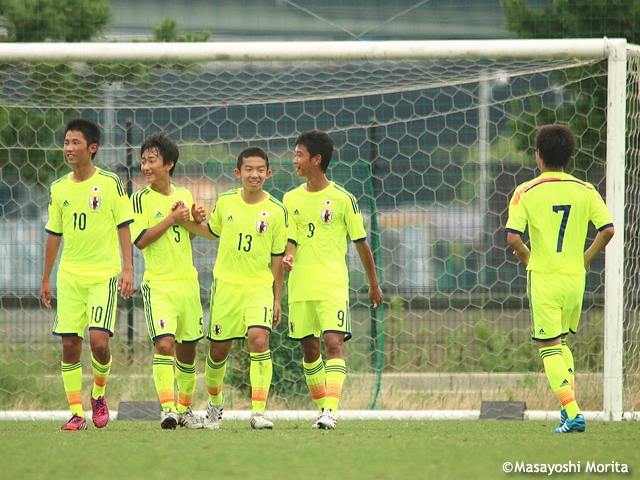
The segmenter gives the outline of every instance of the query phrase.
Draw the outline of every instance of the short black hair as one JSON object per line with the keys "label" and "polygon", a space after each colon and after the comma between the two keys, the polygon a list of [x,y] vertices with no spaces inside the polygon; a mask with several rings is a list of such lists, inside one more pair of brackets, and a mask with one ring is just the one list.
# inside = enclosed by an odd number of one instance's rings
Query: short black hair
{"label": "short black hair", "polygon": [[249,146],[241,151],[237,158],[237,169],[241,170],[243,163],[243,159],[251,157],[256,157],[263,158],[266,162],[267,171],[269,168],[269,159],[267,154],[262,148],[254,146]]}
{"label": "short black hair", "polygon": [[147,150],[156,149],[159,155],[162,156],[163,161],[163,165],[167,165],[173,162],[173,166],[168,173],[172,175],[179,157],[179,150],[175,141],[166,135],[166,132],[161,131],[146,138],[141,145],[140,150],[140,157],[142,157]]}
{"label": "short black hair", "polygon": [[333,155],[334,146],[332,138],[327,134],[318,130],[310,130],[302,133],[296,138],[295,146],[302,145],[309,151],[311,158],[319,154],[321,155],[321,162],[320,167],[322,172],[326,172]]}
{"label": "short black hair", "polygon": [[536,148],[545,165],[549,167],[560,167],[564,168],[568,166],[576,146],[576,139],[574,134],[567,126],[555,124],[542,126],[539,130],[536,136]]}
{"label": "short black hair", "polygon": [[[87,146],[94,144],[100,145],[101,137],[101,130],[97,123],[90,120],[82,118],[74,118],[76,119],[69,120],[65,126],[65,136],[70,131],[78,131],[82,133],[87,142]],[[92,160],[96,153],[96,151],[92,155]]]}

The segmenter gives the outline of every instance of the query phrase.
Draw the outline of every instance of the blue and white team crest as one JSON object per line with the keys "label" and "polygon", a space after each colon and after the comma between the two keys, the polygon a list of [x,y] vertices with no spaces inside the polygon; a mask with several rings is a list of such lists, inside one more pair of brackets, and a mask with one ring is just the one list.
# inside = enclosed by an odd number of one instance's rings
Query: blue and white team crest
{"label": "blue and white team crest", "polygon": [[222,329],[221,325],[217,324],[216,323],[213,327],[213,331],[214,335],[218,336],[222,333]]}
{"label": "blue and white team crest", "polygon": [[265,220],[258,220],[256,223],[256,230],[258,234],[262,234],[266,233],[269,223]]}
{"label": "blue and white team crest", "polygon": [[101,207],[101,197],[99,196],[91,196],[89,199],[89,205],[91,209],[96,210]]}
{"label": "blue and white team crest", "polygon": [[163,330],[167,327],[166,320],[164,319],[159,319],[158,322],[158,327],[162,330]]}

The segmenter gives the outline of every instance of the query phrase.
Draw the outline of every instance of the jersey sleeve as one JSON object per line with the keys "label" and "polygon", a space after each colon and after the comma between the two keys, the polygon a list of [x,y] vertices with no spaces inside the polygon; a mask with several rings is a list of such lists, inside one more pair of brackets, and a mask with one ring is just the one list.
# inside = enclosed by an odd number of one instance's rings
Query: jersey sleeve
{"label": "jersey sleeve", "polygon": [[211,213],[209,221],[209,228],[212,234],[220,238],[222,228],[221,211],[223,207],[224,200],[221,198],[219,198]]}
{"label": "jersey sleeve", "polygon": [[527,219],[526,209],[521,196],[521,188],[517,188],[509,204],[508,213],[508,219],[505,226],[505,230],[520,234],[524,233],[528,222]]}
{"label": "jersey sleeve", "polygon": [[49,195],[48,214],[48,220],[45,226],[45,231],[51,234],[58,236],[62,236],[63,231],[62,218],[62,211],[59,203],[55,200],[53,187],[51,187]]}
{"label": "jersey sleeve", "polygon": [[133,222],[130,226],[132,243],[136,244],[140,238],[149,227],[149,221],[147,213],[147,207],[144,198],[143,191],[138,191],[131,196],[131,201],[133,216]]}
{"label": "jersey sleeve", "polygon": [[366,238],[366,231],[363,217],[355,197],[350,195],[351,202],[347,204],[345,215],[346,226],[348,234],[351,240],[355,242],[363,240]]}
{"label": "jersey sleeve", "polygon": [[115,191],[116,199],[114,203],[114,217],[117,228],[120,228],[133,222],[133,209],[128,196],[120,179],[116,178],[116,187]]}
{"label": "jersey sleeve", "polygon": [[282,210],[282,215],[278,215],[275,227],[276,229],[274,236],[272,247],[272,255],[282,255],[285,251],[288,238],[287,220],[288,216],[286,210]]}
{"label": "jersey sleeve", "polygon": [[591,200],[591,206],[592,211],[591,220],[595,227],[599,230],[613,225],[613,221],[610,213],[607,207],[600,194],[594,188]]}
{"label": "jersey sleeve", "polygon": [[297,234],[297,226],[291,208],[291,196],[288,192],[283,197],[283,203],[287,212],[288,221],[286,228],[287,235],[287,239],[292,241],[297,244],[298,243]]}

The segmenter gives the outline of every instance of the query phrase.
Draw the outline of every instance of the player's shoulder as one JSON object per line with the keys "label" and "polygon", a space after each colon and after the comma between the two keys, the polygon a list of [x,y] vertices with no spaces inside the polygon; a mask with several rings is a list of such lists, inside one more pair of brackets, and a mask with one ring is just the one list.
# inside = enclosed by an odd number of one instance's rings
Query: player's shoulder
{"label": "player's shoulder", "polygon": [[57,189],[59,188],[63,188],[63,184],[68,181],[69,181],[71,173],[72,172],[69,172],[51,183],[51,190]]}
{"label": "player's shoulder", "polygon": [[334,182],[330,188],[333,188],[337,195],[346,197],[350,200],[355,199],[355,196],[350,192],[343,186]]}
{"label": "player's shoulder", "polygon": [[274,197],[270,194],[268,194],[267,201],[269,206],[271,207],[278,212],[281,213],[286,216],[287,213],[286,208],[283,203],[283,202]]}
{"label": "player's shoulder", "polygon": [[154,191],[148,186],[147,186],[135,192],[131,196],[131,202],[133,207],[134,213],[142,213],[143,209],[143,205],[150,200],[151,195]]}
{"label": "player's shoulder", "polygon": [[221,193],[218,195],[218,199],[217,201],[223,200],[224,201],[228,201],[234,199],[234,197],[237,197],[240,190],[240,188],[234,188]]}

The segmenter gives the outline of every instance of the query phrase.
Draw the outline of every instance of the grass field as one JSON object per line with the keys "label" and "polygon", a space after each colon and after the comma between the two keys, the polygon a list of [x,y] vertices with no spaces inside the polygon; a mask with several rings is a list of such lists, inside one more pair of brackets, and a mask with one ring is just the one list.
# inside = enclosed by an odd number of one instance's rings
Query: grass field
{"label": "grass field", "polygon": [[[335,431],[312,431],[309,421],[278,421],[273,431],[252,431],[246,421],[226,421],[220,431],[188,430],[162,431],[156,421],[112,421],[103,431],[90,426],[86,432],[60,432],[60,422],[0,422],[0,477],[8,480],[63,479],[90,478],[103,480],[120,479],[234,479],[253,480],[320,479],[487,479],[522,477],[521,473],[503,473],[503,464],[522,462],[529,465],[558,464],[573,468],[573,473],[553,473],[555,477],[568,475],[572,478],[632,478],[640,472],[640,422],[588,422],[585,434],[558,435],[553,433],[554,423],[534,421],[374,421],[342,420]],[[587,473],[592,461],[611,472],[627,468],[630,473],[604,474]]]}

